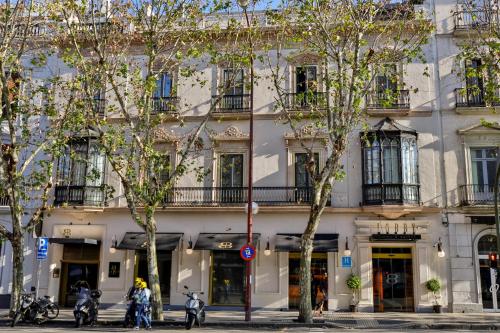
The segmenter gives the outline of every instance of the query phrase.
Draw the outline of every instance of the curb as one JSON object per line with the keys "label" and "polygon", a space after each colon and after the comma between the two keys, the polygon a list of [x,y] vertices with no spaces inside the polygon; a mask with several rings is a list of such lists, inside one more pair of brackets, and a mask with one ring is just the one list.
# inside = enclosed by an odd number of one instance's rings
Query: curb
{"label": "curb", "polygon": [[[342,329],[347,329],[344,325],[333,323],[335,322],[321,322],[309,324],[294,322],[252,322],[248,323],[239,321],[235,322],[227,321],[229,322],[208,322],[203,324],[202,327],[226,327],[247,329],[256,328],[280,329],[285,328],[319,328]],[[492,324],[474,324],[470,323],[442,324],[411,324],[405,325],[405,329],[417,330],[468,330],[477,331],[500,330],[500,324],[490,323]],[[48,321],[41,325],[47,327],[74,327],[74,320],[53,320]],[[153,321],[153,327],[175,327],[184,326],[184,322],[180,321]],[[97,326],[110,327],[122,327],[122,320],[104,320],[99,322]],[[10,320],[0,319],[0,326],[10,326]],[[377,329],[394,328],[391,324],[377,326]],[[350,326],[349,329],[368,329],[360,324],[360,327]],[[21,324],[20,326],[38,326],[30,324]]]}

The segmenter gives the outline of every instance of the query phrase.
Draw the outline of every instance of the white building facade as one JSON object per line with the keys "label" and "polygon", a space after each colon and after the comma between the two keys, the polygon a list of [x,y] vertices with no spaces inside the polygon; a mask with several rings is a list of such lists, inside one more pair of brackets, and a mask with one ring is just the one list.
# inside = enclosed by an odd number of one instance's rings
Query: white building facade
{"label": "white building facade", "polygon": [[[428,63],[415,62],[405,65],[400,80],[411,89],[398,91],[399,101],[390,108],[372,95],[367,103],[368,143],[361,139],[361,128],[351,134],[348,150],[343,159],[346,178],[335,185],[330,202],[321,219],[312,260],[313,300],[318,290],[326,290],[329,310],[348,310],[352,296],[345,282],[351,273],[359,274],[363,283],[358,302],[360,311],[379,312],[395,311],[418,312],[431,311],[435,300],[424,284],[432,278],[437,278],[443,284],[437,301],[449,312],[498,310],[497,294],[486,290],[497,284],[493,272],[485,268],[484,255],[490,248],[494,232],[490,224],[493,207],[487,196],[469,194],[476,184],[486,184],[477,174],[478,167],[491,172],[491,151],[500,145],[500,132],[479,126],[481,117],[498,122],[499,117],[476,105],[457,105],[453,89],[462,87],[460,80],[452,73],[453,59],[459,51],[453,13],[458,7],[452,0],[426,1],[418,7],[435,14],[436,31],[423,50]],[[244,87],[223,98],[210,123],[211,134],[204,137],[207,146],[195,162],[211,171],[200,184],[189,175],[179,181],[173,194],[156,213],[158,261],[163,301],[171,307],[182,306],[186,300],[182,294],[184,285],[204,293],[201,297],[211,306],[242,307],[244,302],[245,265],[238,252],[246,240],[246,216],[244,210],[248,175],[249,95]],[[136,276],[147,278],[143,232],[131,219],[119,182],[105,161],[93,148],[92,137],[75,143],[73,149],[83,154],[103,171],[101,179],[89,181],[84,178],[58,183],[54,193],[56,209],[45,219],[41,233],[51,239],[48,258],[37,273],[40,293],[50,295],[63,306],[70,306],[75,298],[69,292],[71,284],[83,279],[103,291],[102,303],[109,306],[124,304],[124,296]],[[265,309],[295,309],[298,304],[298,238],[306,226],[311,192],[305,165],[304,152],[289,127],[279,122],[264,65],[256,62],[255,71],[262,79],[254,89],[254,199],[259,205],[259,212],[254,217],[254,236],[258,255],[252,263],[252,306]],[[218,81],[224,78],[224,66],[199,64],[199,71],[211,85],[200,88],[172,72],[161,77],[165,86],[176,85],[176,97],[169,94],[158,98],[196,105],[185,115],[186,123],[193,123],[208,111]],[[294,50],[287,50],[293,61],[288,64],[290,98],[301,92],[306,75],[316,75],[320,66],[311,56]],[[173,126],[162,134],[172,164],[177,163],[176,142],[187,131]],[[104,200],[102,184],[113,186],[116,191],[113,198]],[[318,142],[315,146],[319,163],[324,163],[327,150]],[[59,163],[59,168],[72,170],[85,167],[68,160]],[[344,267],[345,247],[351,251],[352,267]],[[306,113],[309,101],[296,106]],[[438,255],[438,242],[445,253],[444,258]],[[430,68],[430,77],[421,74]],[[304,126],[303,137],[310,134]]]}

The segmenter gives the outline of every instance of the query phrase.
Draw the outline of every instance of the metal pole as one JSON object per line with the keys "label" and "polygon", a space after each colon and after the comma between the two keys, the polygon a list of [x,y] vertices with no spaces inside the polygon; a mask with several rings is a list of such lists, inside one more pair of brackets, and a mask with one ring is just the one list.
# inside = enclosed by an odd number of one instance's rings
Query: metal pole
{"label": "metal pole", "polygon": [[497,257],[500,250],[500,227],[499,204],[499,192],[500,170],[500,147],[498,147],[497,150],[497,160],[495,180],[494,187],[494,205],[496,230],[497,246],[497,252],[496,250]]}
{"label": "metal pole", "polygon": [[[253,213],[252,209],[253,179],[253,91],[254,83],[253,60],[253,47],[250,35],[250,98],[249,105],[250,109],[249,138],[248,168],[248,180],[247,225],[247,243],[252,245],[253,239]],[[252,268],[251,261],[247,261],[246,266],[246,279],[245,302],[245,321],[251,321],[251,280]],[[243,9],[248,29],[250,29],[250,23],[246,5]],[[248,33],[252,33],[249,30]]]}

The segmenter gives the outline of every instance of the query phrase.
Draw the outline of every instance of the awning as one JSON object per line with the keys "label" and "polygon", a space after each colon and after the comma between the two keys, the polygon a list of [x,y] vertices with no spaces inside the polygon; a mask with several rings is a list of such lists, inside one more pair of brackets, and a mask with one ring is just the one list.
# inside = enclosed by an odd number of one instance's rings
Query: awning
{"label": "awning", "polygon": [[[247,244],[247,233],[200,233],[194,247],[195,250],[232,250],[239,251],[243,245]],[[260,239],[260,234],[254,233],[253,236],[253,243],[255,244]]]}
{"label": "awning", "polygon": [[83,244],[94,245],[98,245],[100,244],[100,240],[84,238],[49,238],[49,243],[58,244]]}
{"label": "awning", "polygon": [[[295,252],[300,251],[301,234],[276,234],[275,251],[277,252]],[[318,252],[338,252],[338,234],[315,234],[313,245],[313,251]]]}
{"label": "awning", "polygon": [[[136,250],[146,250],[146,234],[139,232],[126,232],[120,244],[116,247],[117,249]],[[156,246],[157,250],[173,251],[177,246],[181,237],[182,237],[183,233],[156,233]]]}

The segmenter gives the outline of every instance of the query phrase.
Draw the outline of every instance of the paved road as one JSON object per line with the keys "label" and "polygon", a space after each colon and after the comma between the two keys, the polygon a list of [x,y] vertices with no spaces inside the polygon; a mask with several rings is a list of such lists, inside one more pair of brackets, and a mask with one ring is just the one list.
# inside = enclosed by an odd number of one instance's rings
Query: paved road
{"label": "paved road", "polygon": [[[206,327],[208,328],[194,329],[188,332],[184,329],[173,328],[157,329],[153,329],[153,332],[167,332],[178,333],[182,332],[203,333],[201,332],[210,333],[239,333],[248,332],[257,333],[280,332],[286,333],[287,332],[293,333],[306,332],[314,333],[315,332],[333,332],[337,333],[368,332],[381,333],[398,332],[425,333],[429,332],[444,333],[467,332],[481,332],[479,331],[462,330],[458,331],[445,331],[441,330],[437,331],[425,330],[357,330],[351,329],[347,330],[312,328],[292,328],[273,330],[265,330],[261,329],[257,330],[250,329],[246,330],[236,329],[228,329],[213,327]],[[91,328],[83,328],[78,330],[73,328],[44,328],[24,326],[20,326],[13,329],[5,327],[0,327],[0,332],[4,333],[27,332],[33,332],[36,328],[36,332],[42,333],[75,332],[79,331],[84,332],[137,332],[133,330],[127,330],[120,328],[109,328],[105,327]],[[149,332],[142,330],[138,332]]]}

